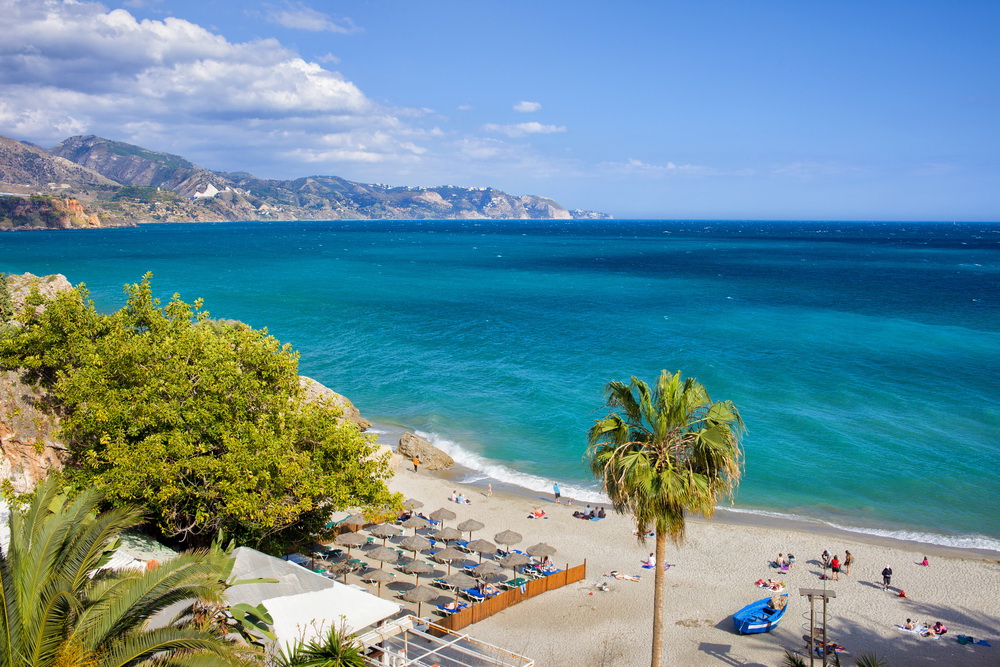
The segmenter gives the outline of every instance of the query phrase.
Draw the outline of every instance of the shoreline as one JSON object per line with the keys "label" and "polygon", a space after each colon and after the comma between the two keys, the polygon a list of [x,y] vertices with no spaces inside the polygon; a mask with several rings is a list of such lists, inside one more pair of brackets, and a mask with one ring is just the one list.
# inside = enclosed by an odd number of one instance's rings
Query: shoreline
{"label": "shoreline", "polygon": [[[830,531],[827,526],[796,526],[772,517],[748,517],[720,510],[715,519],[688,519],[685,543],[679,547],[668,542],[664,648],[667,664],[706,666],[725,664],[779,665],[786,649],[805,655],[803,637],[808,627],[809,603],[798,594],[801,588],[829,588],[837,592],[829,607],[829,637],[848,648],[843,664],[852,664],[864,652],[888,657],[892,665],[960,664],[969,667],[993,666],[1000,655],[1000,559],[959,549],[935,548],[872,536]],[[584,581],[532,598],[467,628],[471,636],[537,660],[537,664],[558,667],[622,666],[648,663],[652,629],[653,571],[641,567],[642,560],[655,548],[652,540],[639,544],[629,517],[609,512],[606,519],[593,522],[572,518],[576,505],[555,504],[551,494],[527,493],[512,485],[493,483],[493,496],[485,496],[486,481],[461,484],[463,471],[414,471],[403,461],[389,481],[390,489],[424,502],[424,513],[445,507],[458,515],[449,525],[473,518],[487,525],[474,537],[489,540],[502,529],[522,533],[521,549],[542,541],[557,549],[552,560],[560,567],[588,563]],[[754,585],[755,580],[768,578],[785,582],[790,607],[780,625],[767,634],[741,636],[734,632],[731,616],[738,609],[771,593]],[[855,555],[854,570],[837,581],[821,580],[820,553],[825,549],[843,556],[845,547]],[[942,621],[951,632],[939,642],[903,632],[897,628],[909,617],[922,623]],[[779,552],[796,554],[796,564],[786,573],[768,566]],[[955,640],[959,633],[990,641],[993,647],[960,645]],[[887,565],[894,569],[891,589],[883,591],[880,572]],[[449,500],[452,490],[461,490],[472,502],[459,506]],[[639,581],[620,581],[605,575],[613,570],[640,577]],[[544,521],[526,516],[536,506],[548,512]],[[919,566],[924,556],[930,557],[930,567]],[[596,586],[608,584],[606,593]]]}
{"label": "shoreline", "polygon": [[[838,539],[853,540],[869,544],[917,551],[924,550],[930,555],[953,558],[971,558],[1000,563],[1000,550],[942,544],[875,533],[868,530],[892,532],[891,528],[857,528],[837,526],[816,518],[787,515],[766,510],[719,506],[711,519],[695,516],[689,517],[687,521],[695,523],[711,521],[740,526],[754,526],[810,533]],[[551,492],[547,493],[490,477],[487,473],[456,462],[452,469],[443,471],[423,471],[455,486],[484,492],[488,483],[493,485],[494,493],[502,492],[542,506],[555,505]],[[372,432],[377,433],[381,443],[395,449],[401,433],[414,431],[399,424],[373,420]],[[573,500],[572,508],[593,505],[600,501],[568,499]],[[607,501],[603,501],[609,513],[613,511]],[[564,495],[562,500],[565,508],[568,498]],[[475,481],[463,481],[471,478],[482,478]],[[941,539],[949,539],[947,535],[941,535]],[[976,536],[993,540],[988,536]],[[381,442],[384,435],[387,441]]]}

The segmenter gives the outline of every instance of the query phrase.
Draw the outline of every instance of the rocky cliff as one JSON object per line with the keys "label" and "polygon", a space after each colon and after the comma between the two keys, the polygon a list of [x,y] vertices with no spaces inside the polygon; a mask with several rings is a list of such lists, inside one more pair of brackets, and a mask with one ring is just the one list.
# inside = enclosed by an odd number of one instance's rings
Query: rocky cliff
{"label": "rocky cliff", "polygon": [[255,220],[444,219],[561,219],[609,217],[603,214],[578,210],[570,211],[552,199],[531,195],[512,195],[493,188],[471,188],[455,186],[425,187],[394,187],[353,182],[334,176],[312,176],[289,180],[262,179],[244,172],[230,173],[209,171],[182,157],[90,135],[69,138],[48,151],[10,139],[0,138],[0,192],[48,194],[55,188],[94,207],[107,221],[164,222]]}
{"label": "rocky cliff", "polygon": [[51,196],[33,195],[25,197],[9,195],[2,195],[0,199],[0,230],[51,229],[70,229],[103,227],[101,217],[92,207],[86,207],[77,199]]}

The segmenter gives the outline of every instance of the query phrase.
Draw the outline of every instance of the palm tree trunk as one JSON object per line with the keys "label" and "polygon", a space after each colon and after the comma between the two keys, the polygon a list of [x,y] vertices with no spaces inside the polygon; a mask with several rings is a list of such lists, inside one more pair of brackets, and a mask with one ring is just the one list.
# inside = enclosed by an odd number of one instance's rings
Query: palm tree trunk
{"label": "palm tree trunk", "polygon": [[654,590],[653,629],[651,667],[662,667],[662,652],[663,648],[662,641],[664,620],[663,616],[666,584],[664,567],[666,552],[666,535],[657,529],[655,540],[655,551],[656,565],[654,569]]}

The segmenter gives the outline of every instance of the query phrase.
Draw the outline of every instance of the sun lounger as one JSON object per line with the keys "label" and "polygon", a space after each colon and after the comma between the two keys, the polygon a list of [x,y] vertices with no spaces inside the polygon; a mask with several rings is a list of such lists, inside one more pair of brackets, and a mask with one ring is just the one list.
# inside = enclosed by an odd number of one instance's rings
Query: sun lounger
{"label": "sun lounger", "polygon": [[517,577],[505,582],[500,583],[499,586],[509,588],[518,588],[524,585],[528,582],[528,579],[520,577]]}
{"label": "sun lounger", "polygon": [[474,588],[470,588],[468,589],[463,589],[460,591],[463,596],[475,602],[481,602],[485,601],[486,597],[481,594],[478,589]]}
{"label": "sun lounger", "polygon": [[447,616],[464,610],[469,607],[469,603],[459,603],[455,609],[450,609],[443,605],[436,605],[438,611]]}

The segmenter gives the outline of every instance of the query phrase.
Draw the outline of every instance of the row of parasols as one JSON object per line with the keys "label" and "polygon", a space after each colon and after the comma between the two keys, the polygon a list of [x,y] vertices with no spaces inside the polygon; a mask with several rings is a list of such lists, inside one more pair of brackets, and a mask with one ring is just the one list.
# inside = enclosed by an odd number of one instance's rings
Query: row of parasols
{"label": "row of parasols", "polygon": [[[379,569],[372,568],[360,575],[362,580],[377,583],[380,596],[382,583],[394,580],[394,575],[384,570],[384,563],[396,564],[400,557],[399,551],[386,545],[387,540],[400,534],[399,526],[413,529],[413,534],[399,541],[396,546],[413,553],[412,557],[399,568],[403,573],[415,575],[415,586],[403,593],[402,599],[418,604],[418,616],[421,603],[440,597],[440,592],[419,584],[419,576],[435,572],[434,566],[417,558],[417,554],[434,546],[428,538],[418,534],[418,530],[431,528],[432,522],[443,526],[431,535],[437,541],[443,542],[448,546],[432,554],[435,559],[447,564],[448,573],[438,581],[455,590],[469,589],[502,574],[504,567],[512,570],[512,578],[516,578],[516,568],[528,564],[531,556],[544,558],[555,553],[556,549],[545,543],[536,544],[526,549],[524,553],[512,552],[508,549],[524,540],[522,535],[508,529],[494,535],[495,543],[482,539],[472,540],[473,533],[486,527],[483,523],[471,519],[458,524],[456,528],[444,527],[444,522],[458,518],[454,512],[441,507],[427,517],[412,515],[400,524],[378,524],[365,529],[367,533],[382,540],[383,544],[363,553],[365,558],[379,561]],[[331,572],[346,575],[357,561],[351,561],[351,549],[369,544],[370,538],[358,532],[346,532],[337,536],[333,542],[348,549],[348,560],[328,565]],[[452,563],[470,558],[470,552],[479,553],[479,564],[464,571],[452,573]],[[483,561],[483,555],[498,553],[497,543],[507,547],[507,553],[498,561]],[[350,515],[342,523],[354,526],[363,526],[368,522],[363,515]],[[452,546],[451,542],[461,540],[467,531],[470,540],[462,544],[465,551]],[[422,506],[420,501],[406,500],[407,509],[414,510]]]}

